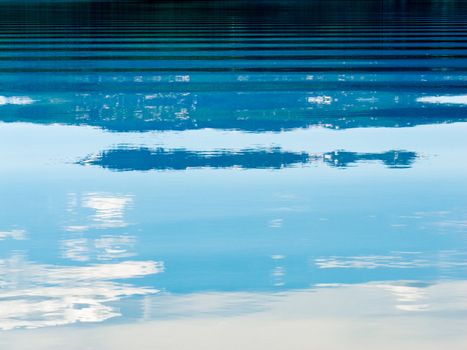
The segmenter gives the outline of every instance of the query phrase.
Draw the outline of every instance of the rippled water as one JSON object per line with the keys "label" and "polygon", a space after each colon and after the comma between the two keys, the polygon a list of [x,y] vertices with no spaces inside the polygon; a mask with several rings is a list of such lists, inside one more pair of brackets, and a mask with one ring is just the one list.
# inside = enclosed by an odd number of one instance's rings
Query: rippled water
{"label": "rippled water", "polygon": [[467,11],[463,1],[233,1],[141,2],[0,2],[0,348],[5,349],[176,349],[189,347],[210,349],[418,349],[465,349],[467,320],[467,163]]}

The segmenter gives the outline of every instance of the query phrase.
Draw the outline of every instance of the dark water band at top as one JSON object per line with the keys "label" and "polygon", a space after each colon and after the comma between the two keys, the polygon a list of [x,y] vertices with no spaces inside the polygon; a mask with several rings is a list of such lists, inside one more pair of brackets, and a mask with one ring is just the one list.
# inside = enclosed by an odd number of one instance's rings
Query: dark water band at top
{"label": "dark water band at top", "polygon": [[43,3],[0,3],[0,90],[0,121],[93,126],[113,131],[185,130],[207,128],[234,129],[258,132],[285,130],[316,125],[337,129],[359,127],[396,127],[467,121],[464,109],[467,77],[467,14],[464,1],[434,1],[176,1],[144,1]]}

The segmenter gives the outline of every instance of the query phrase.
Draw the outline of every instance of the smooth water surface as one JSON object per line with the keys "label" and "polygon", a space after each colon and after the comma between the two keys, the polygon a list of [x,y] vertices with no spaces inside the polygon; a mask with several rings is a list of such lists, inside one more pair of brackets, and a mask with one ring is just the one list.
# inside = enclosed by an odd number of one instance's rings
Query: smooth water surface
{"label": "smooth water surface", "polygon": [[467,313],[467,11],[463,1],[294,1],[277,1],[97,2],[0,3],[0,349],[375,349],[466,349]]}

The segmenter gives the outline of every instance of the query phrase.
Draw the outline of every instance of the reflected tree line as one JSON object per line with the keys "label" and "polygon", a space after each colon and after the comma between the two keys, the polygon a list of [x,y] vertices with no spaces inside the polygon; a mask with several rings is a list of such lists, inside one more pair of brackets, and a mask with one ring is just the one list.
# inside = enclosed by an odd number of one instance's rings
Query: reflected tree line
{"label": "reflected tree line", "polygon": [[384,164],[387,168],[410,168],[417,158],[417,153],[408,151],[396,150],[378,153],[363,153],[344,151],[343,150],[318,154],[286,151],[279,148],[267,149],[248,149],[239,151],[225,150],[206,152],[199,152],[182,149],[167,149],[161,148],[153,149],[142,147],[144,148],[125,148],[106,150],[94,156],[88,157],[78,163],[82,165],[94,165],[115,171],[181,170],[186,170],[192,168],[216,168],[265,169],[277,169],[323,163],[331,167],[344,168],[355,166],[362,163],[376,162]]}

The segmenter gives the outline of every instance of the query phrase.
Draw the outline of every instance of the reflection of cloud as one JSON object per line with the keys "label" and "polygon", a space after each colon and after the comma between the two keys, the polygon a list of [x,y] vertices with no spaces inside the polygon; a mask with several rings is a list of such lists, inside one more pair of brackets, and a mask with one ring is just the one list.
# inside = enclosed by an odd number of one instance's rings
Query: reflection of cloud
{"label": "reflection of cloud", "polygon": [[177,294],[162,293],[152,296],[145,297],[144,310],[144,316],[146,320],[150,319],[190,317],[194,317],[198,318],[206,316],[235,316],[255,313],[267,310],[269,305],[278,297],[275,294],[243,292],[203,292],[205,293]]}
{"label": "reflection of cloud", "polygon": [[467,105],[467,95],[448,95],[444,96],[426,96],[417,98],[417,102],[435,104],[452,104]]}
{"label": "reflection of cloud", "polygon": [[88,238],[77,238],[75,239],[69,239],[62,241],[61,246],[62,244],[63,257],[71,260],[78,261],[87,261],[91,258],[89,257]]}
{"label": "reflection of cloud", "polygon": [[96,193],[89,193],[83,197],[82,207],[89,208],[96,210],[93,219],[96,222],[98,226],[103,228],[122,227],[127,225],[123,220],[124,211],[127,206],[132,203],[132,199],[130,196],[126,196],[104,195]]}
{"label": "reflection of cloud", "polygon": [[[440,313],[444,311],[446,316],[450,311],[461,312],[467,312],[467,281],[442,281],[430,283],[422,283],[413,281],[395,280],[396,281],[362,283],[358,284],[339,284],[333,283],[316,285],[309,289],[291,290],[284,290],[272,292],[210,292],[172,295],[164,293],[145,297],[143,308],[145,320],[153,318],[178,318],[182,317],[199,319],[205,316],[215,316],[226,317],[259,314],[271,318],[284,319],[296,317],[301,321],[312,318],[325,319],[335,316],[342,317],[347,317],[354,322],[356,315],[368,317],[376,317],[379,321],[382,316],[397,315],[408,312],[419,311]],[[284,272],[278,269],[272,272],[282,276]]]}
{"label": "reflection of cloud", "polygon": [[402,254],[396,255],[381,256],[377,255],[369,256],[355,256],[345,257],[331,256],[333,257],[315,259],[315,263],[319,268],[324,269],[342,268],[363,269],[390,268],[406,269],[409,268],[421,268],[430,266],[429,261],[430,260],[413,258],[409,255],[408,257]]}
{"label": "reflection of cloud", "polygon": [[14,240],[22,240],[26,239],[26,231],[22,230],[14,229],[16,230],[4,231],[0,231],[0,241],[6,239],[10,238]]}
{"label": "reflection of cloud", "polygon": [[423,219],[422,223],[424,226],[428,225],[436,227],[438,229],[446,229],[452,231],[465,232],[467,229],[467,216],[465,212],[461,210],[440,210],[436,211],[419,211],[412,214],[414,215],[405,216],[401,216],[402,219]]}
{"label": "reflection of cloud", "polygon": [[283,219],[274,219],[269,221],[268,226],[271,228],[281,228],[283,224]]}
{"label": "reflection of cloud", "polygon": [[63,257],[76,261],[87,261],[93,258],[102,261],[126,258],[136,255],[132,250],[135,244],[135,237],[127,235],[106,235],[96,239],[84,238],[75,238],[63,240],[62,245]]}
{"label": "reflection of cloud", "polygon": [[164,268],[163,263],[151,261],[129,261],[113,264],[103,264],[87,266],[58,266],[34,264],[24,260],[20,255],[7,260],[0,260],[0,329],[29,328],[70,324],[77,322],[98,322],[120,315],[116,309],[105,304],[112,301],[116,301],[124,297],[135,295],[143,295],[158,292],[153,289],[141,287],[135,287],[129,284],[113,282],[114,279],[125,279],[139,277],[163,272]]}
{"label": "reflection of cloud", "polygon": [[135,238],[131,236],[104,236],[95,240],[95,247],[100,250],[97,257],[98,260],[109,260],[117,258],[129,257],[135,255],[127,249],[133,247],[135,243]]}
{"label": "reflection of cloud", "polygon": [[397,303],[395,307],[399,310],[404,311],[423,311],[428,309],[430,305],[423,301],[427,298],[427,291],[423,288],[419,286],[415,285],[410,285],[410,283],[404,283],[400,283],[382,284],[371,284],[368,286],[379,288],[390,291],[394,295],[396,299]]}
{"label": "reflection of cloud", "polygon": [[[463,281],[453,282],[444,281],[425,286],[426,302],[431,307],[423,312],[409,312],[395,308],[392,294],[384,289],[366,284],[338,286],[334,288],[317,288],[271,293],[258,292],[224,293],[211,292],[192,294],[167,294],[147,295],[142,302],[142,322],[110,324],[105,327],[71,327],[51,328],[38,332],[28,332],[27,336],[22,337],[16,332],[3,332],[0,341],[2,348],[29,349],[33,343],[36,350],[56,350],[65,344],[71,344],[73,349],[103,349],[122,350],[146,348],[144,344],[150,344],[152,349],[173,349],[200,348],[206,350],[231,350],[252,348],[274,350],[291,349],[344,349],[348,350],[367,349],[391,350],[395,349],[452,350],[464,350],[466,342],[467,283]],[[402,285],[397,280],[388,284]]]}
{"label": "reflection of cloud", "polygon": [[272,255],[271,258],[275,264],[276,265],[272,270],[271,275],[273,279],[273,285],[276,287],[281,287],[285,285],[284,276],[285,278],[286,272],[286,268],[281,264],[285,257],[286,256],[282,255],[276,254],[278,255]]}
{"label": "reflection of cloud", "polygon": [[281,287],[285,285],[284,279],[285,273],[286,275],[285,268],[282,266],[278,266],[274,267],[271,273],[271,274],[273,278],[273,285],[276,287]]}
{"label": "reflection of cloud", "polygon": [[450,228],[463,231],[463,230],[467,230],[467,220],[444,220],[446,221],[441,221],[436,223],[437,226],[445,228]]}
{"label": "reflection of cloud", "polygon": [[75,232],[79,232],[87,230],[91,228],[116,228],[128,226],[128,224],[124,219],[125,210],[133,203],[133,198],[129,195],[118,195],[103,193],[84,193],[81,198],[81,202],[78,201],[76,194],[70,194],[69,211],[73,213],[77,212],[78,208],[91,209],[93,213],[90,218],[92,222],[91,224],[68,225],[66,228],[67,231]]}

